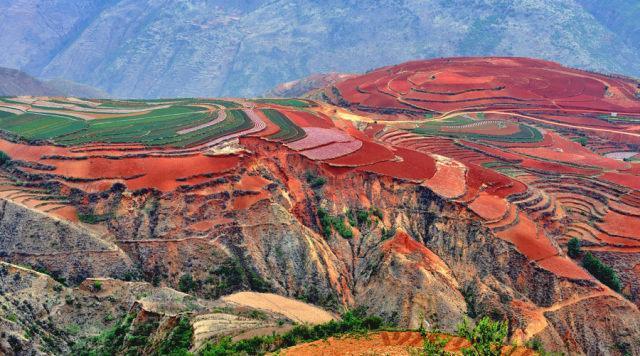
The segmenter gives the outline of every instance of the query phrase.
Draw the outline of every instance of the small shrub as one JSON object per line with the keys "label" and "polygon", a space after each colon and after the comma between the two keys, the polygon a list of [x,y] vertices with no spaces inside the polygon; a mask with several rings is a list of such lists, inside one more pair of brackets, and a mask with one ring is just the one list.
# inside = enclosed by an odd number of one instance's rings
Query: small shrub
{"label": "small shrub", "polygon": [[104,322],[110,322],[114,320],[115,320],[115,318],[111,313],[107,313],[104,317],[104,319],[103,317]]}
{"label": "small shrub", "polygon": [[585,137],[579,137],[574,139],[574,142],[576,142],[582,145],[582,146],[586,146],[588,142],[588,139]]}
{"label": "small shrub", "polygon": [[448,352],[444,349],[450,338],[438,336],[433,337],[433,341],[431,337],[426,337],[424,341],[423,348],[419,354],[427,356],[448,356],[453,354]]}
{"label": "small shrub", "polygon": [[475,318],[477,315],[475,308],[476,302],[476,295],[475,291],[471,285],[466,286],[461,292],[465,300],[467,307],[467,315],[472,318]]}
{"label": "small shrub", "polygon": [[9,156],[3,151],[0,151],[0,165],[3,165],[11,160]]}
{"label": "small shrub", "polygon": [[71,324],[66,327],[66,333],[72,335],[77,335],[80,331],[80,326],[76,324]]}
{"label": "small shrub", "polygon": [[192,276],[188,273],[186,273],[181,276],[179,280],[178,289],[186,294],[196,288],[196,284]]}
{"label": "small shrub", "polygon": [[84,223],[91,224],[97,224],[101,222],[107,221],[111,218],[111,214],[104,214],[98,215],[91,213],[77,213],[79,221]]}
{"label": "small shrub", "polygon": [[93,289],[96,291],[100,291],[102,288],[102,282],[97,280],[93,282]]}
{"label": "small shrub", "polygon": [[457,332],[458,336],[465,338],[471,342],[471,347],[463,350],[463,355],[493,356],[497,356],[501,354],[501,347],[508,333],[508,325],[506,321],[494,321],[488,317],[484,317],[472,328],[469,324],[466,318],[458,325]]}
{"label": "small shrub", "polygon": [[387,229],[383,227],[382,230],[382,234],[381,238],[383,241],[394,237],[396,234],[397,230],[395,226],[392,226],[388,229]]}
{"label": "small shrub", "polygon": [[[371,221],[370,219],[370,215],[373,214],[373,208],[369,210],[361,209],[349,209],[347,212],[347,217],[351,226],[361,228],[364,226],[368,226]],[[378,213],[382,216],[381,212]]]}
{"label": "small shrub", "polygon": [[528,348],[532,349],[537,352],[541,354],[545,354],[546,353],[540,339],[536,337],[534,337],[526,342],[525,345]]}
{"label": "small shrub", "polygon": [[320,222],[322,233],[326,238],[330,237],[332,233],[332,229],[335,229],[338,233],[338,234],[344,238],[353,238],[353,232],[351,228],[344,223],[345,216],[332,217],[328,212],[328,211],[320,207],[317,214]]}
{"label": "small shrub", "polygon": [[309,181],[310,186],[312,189],[316,189],[320,188],[326,184],[326,179],[323,177],[315,177],[310,183]]}
{"label": "small shrub", "polygon": [[369,212],[365,210],[358,209],[356,213],[356,215],[358,227],[364,226],[369,224],[370,222],[369,216]]}
{"label": "small shrub", "polygon": [[332,220],[330,215],[324,208],[320,207],[319,207],[317,211],[318,219],[319,219],[323,235],[328,239],[331,235],[331,230]]}
{"label": "small shrub", "polygon": [[371,207],[371,214],[381,220],[385,219],[384,218],[384,215],[380,209],[376,207]]}
{"label": "small shrub", "polygon": [[568,251],[567,253],[569,257],[574,258],[574,259],[579,257],[581,253],[581,247],[580,240],[574,237],[569,240],[567,245],[568,247]]}
{"label": "small shrub", "polygon": [[259,310],[253,309],[255,310],[252,310],[246,315],[252,319],[265,320],[269,317],[268,316],[266,313]]}
{"label": "small shrub", "polygon": [[352,229],[345,224],[344,220],[344,216],[339,216],[332,219],[332,224],[333,226],[340,235],[341,236],[348,239],[353,237],[353,233]]}
{"label": "small shrub", "polygon": [[310,171],[306,171],[306,180],[312,189],[316,189],[320,188],[326,184],[326,178],[319,176],[314,173]]}
{"label": "small shrub", "polygon": [[606,265],[599,259],[589,252],[587,252],[584,257],[582,263],[583,267],[589,271],[590,273],[604,284],[617,292],[621,292],[621,282],[615,271],[610,267]]}

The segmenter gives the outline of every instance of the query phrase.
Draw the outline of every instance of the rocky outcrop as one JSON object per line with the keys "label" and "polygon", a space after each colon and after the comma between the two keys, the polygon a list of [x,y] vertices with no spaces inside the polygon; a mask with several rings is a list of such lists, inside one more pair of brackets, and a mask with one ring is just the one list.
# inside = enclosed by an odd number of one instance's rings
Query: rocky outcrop
{"label": "rocky outcrop", "polygon": [[2,199],[0,203],[0,257],[5,261],[13,263],[29,265],[39,270],[44,270],[60,279],[73,283],[79,283],[88,277],[103,276],[123,277],[134,270],[133,264],[129,257],[118,247],[109,241],[108,236],[101,236],[98,232],[87,229],[53,217],[11,201]]}

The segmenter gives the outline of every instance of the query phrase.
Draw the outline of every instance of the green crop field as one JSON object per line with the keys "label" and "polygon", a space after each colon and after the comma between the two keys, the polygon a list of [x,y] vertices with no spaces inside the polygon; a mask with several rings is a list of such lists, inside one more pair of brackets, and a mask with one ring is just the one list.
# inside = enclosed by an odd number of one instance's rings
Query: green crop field
{"label": "green crop field", "polygon": [[0,115],[0,129],[11,132],[26,139],[37,140],[41,140],[52,139],[56,137],[73,133],[81,130],[86,127],[86,121],[68,116],[48,114],[26,113],[28,114],[16,115],[11,114],[7,116]]}
{"label": "green crop field", "polygon": [[523,124],[518,124],[519,128],[518,132],[511,135],[507,135],[503,136],[499,135],[486,135],[475,133],[451,132],[441,131],[441,127],[465,125],[476,121],[463,117],[460,116],[441,121],[434,121],[423,123],[417,128],[412,130],[414,133],[427,136],[446,136],[454,138],[475,139],[479,139],[492,141],[509,142],[540,142],[543,138],[542,133],[534,127]]}
{"label": "green crop field", "polygon": [[165,145],[175,147],[183,147],[206,142],[231,134],[241,131],[249,129],[254,125],[247,115],[241,110],[227,110],[226,115],[226,119],[220,123],[186,134],[169,136],[160,139],[146,140],[140,142],[150,146],[154,146]]}
{"label": "green crop field", "polygon": [[290,142],[298,140],[305,137],[306,133],[301,128],[296,125],[284,115],[278,111],[273,109],[263,109],[262,111],[267,117],[270,121],[281,127],[279,132],[268,137],[269,139],[276,140],[284,142]]}
{"label": "green crop field", "polygon": [[[183,147],[212,140],[233,133],[251,128],[254,124],[242,110],[235,109],[243,107],[238,103],[229,100],[211,99],[161,99],[157,100],[96,100],[99,108],[122,109],[149,109],[150,111],[125,114],[110,118],[98,118],[87,120],[64,114],[67,109],[48,107],[43,103],[33,107],[39,109],[57,110],[63,114],[39,113],[31,112],[18,115],[0,110],[0,129],[11,133],[28,140],[48,140],[57,144],[70,146],[92,143],[138,143],[149,146],[162,146]],[[216,119],[221,113],[217,110],[212,110],[198,104],[218,106],[225,110],[226,116],[225,120],[212,126],[204,126],[194,131],[181,133],[185,129],[197,127]],[[87,109],[80,113],[87,115],[98,112],[89,105],[81,103],[77,105]],[[51,99],[52,102],[64,104],[77,104],[58,99]],[[6,103],[21,104],[4,97],[1,101]],[[158,108],[159,105],[171,105],[167,107]]]}
{"label": "green crop field", "polygon": [[464,125],[476,122],[470,118],[465,116],[454,116],[456,117],[451,117],[441,121],[424,121],[420,124],[419,129],[427,129],[425,130],[434,129],[438,129],[444,126],[457,126]]}
{"label": "green crop field", "polygon": [[227,100],[215,99],[202,99],[195,102],[198,103],[209,104],[218,105],[229,109],[240,108],[243,106],[235,102]]}
{"label": "green crop field", "polygon": [[314,106],[305,101],[297,99],[255,99],[252,101],[259,103],[272,104],[284,106],[288,106],[300,108],[306,108]]}
{"label": "green crop field", "polygon": [[14,116],[16,115],[14,114],[9,112],[3,111],[0,110],[0,119],[7,118]]}
{"label": "green crop field", "polygon": [[74,145],[85,144],[90,142],[123,143],[137,142],[149,145],[161,145],[169,139],[178,135],[176,131],[205,123],[215,118],[217,114],[200,107],[184,106],[172,106],[168,108],[155,110],[146,114],[106,119],[99,119],[86,121],[86,128],[69,134],[53,138],[54,142],[66,145]]}

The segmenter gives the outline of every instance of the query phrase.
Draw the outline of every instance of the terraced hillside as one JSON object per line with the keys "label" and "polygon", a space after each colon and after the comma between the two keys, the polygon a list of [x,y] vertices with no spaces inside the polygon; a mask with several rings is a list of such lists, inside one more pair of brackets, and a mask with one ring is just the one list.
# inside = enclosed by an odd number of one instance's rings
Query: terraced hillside
{"label": "terraced hillside", "polygon": [[[567,353],[615,354],[640,353],[640,162],[640,83],[627,78],[568,69],[554,63],[521,58],[458,58],[404,63],[339,82],[323,90],[324,102],[301,99],[166,99],[149,101],[89,100],[55,97],[0,97],[0,149],[4,154],[0,179],[3,212],[0,221],[0,258],[4,261],[38,268],[75,287],[88,277],[143,280],[157,286],[179,288],[206,301],[238,291],[271,292],[304,300],[335,312],[358,306],[401,326],[413,328],[426,324],[450,332],[465,315],[509,320],[509,338],[518,344],[536,339],[549,349]],[[207,340],[197,338],[197,349]],[[190,323],[200,320],[196,311]]]}

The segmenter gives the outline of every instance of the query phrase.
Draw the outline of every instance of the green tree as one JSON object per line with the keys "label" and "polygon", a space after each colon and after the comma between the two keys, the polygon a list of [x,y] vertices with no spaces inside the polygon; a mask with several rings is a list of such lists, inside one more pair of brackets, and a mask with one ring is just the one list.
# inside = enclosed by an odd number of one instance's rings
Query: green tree
{"label": "green tree", "polygon": [[599,259],[589,252],[587,252],[584,257],[582,263],[583,267],[589,271],[590,273],[604,284],[616,291],[619,292],[621,291],[621,282],[615,271],[610,267],[606,265]]}
{"label": "green tree", "polygon": [[569,257],[574,258],[578,258],[581,253],[581,245],[580,240],[574,237],[574,238],[570,239],[567,246],[568,246],[568,253]]}

